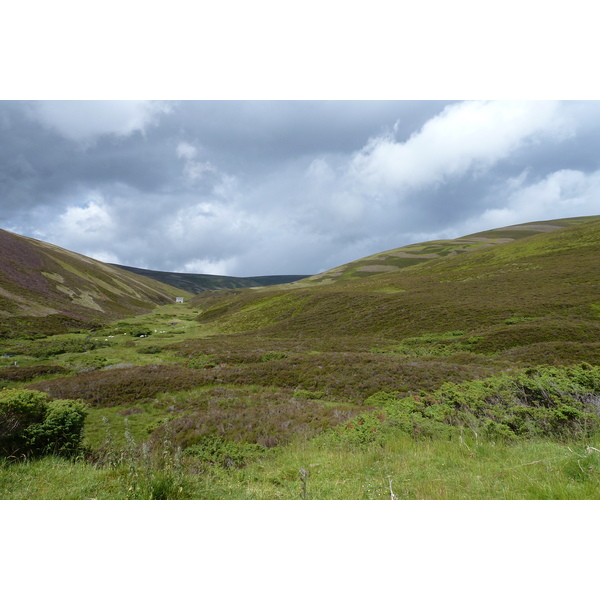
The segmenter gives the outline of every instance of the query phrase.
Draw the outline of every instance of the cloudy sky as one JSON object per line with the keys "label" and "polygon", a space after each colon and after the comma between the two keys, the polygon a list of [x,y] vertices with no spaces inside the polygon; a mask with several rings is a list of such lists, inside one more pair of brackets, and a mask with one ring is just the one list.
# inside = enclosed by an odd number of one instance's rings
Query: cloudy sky
{"label": "cloudy sky", "polygon": [[600,213],[600,103],[589,101],[277,101],[0,101],[0,228],[46,241],[104,261],[151,269],[244,276],[279,274],[313,274],[374,253],[423,240],[454,237],[490,228],[523,222]]}

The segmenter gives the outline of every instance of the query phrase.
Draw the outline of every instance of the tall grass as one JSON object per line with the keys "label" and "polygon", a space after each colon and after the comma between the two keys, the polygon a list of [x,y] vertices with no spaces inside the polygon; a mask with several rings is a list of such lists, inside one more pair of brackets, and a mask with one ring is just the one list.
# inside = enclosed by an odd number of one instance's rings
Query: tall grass
{"label": "tall grass", "polygon": [[405,433],[386,440],[384,444],[350,448],[319,440],[293,444],[269,454],[239,470],[216,465],[196,472],[188,465],[170,479],[168,470],[144,471],[141,462],[133,471],[126,461],[111,467],[103,467],[51,457],[25,463],[4,463],[0,465],[0,499],[139,499],[157,497],[204,499],[367,500],[497,499],[501,500],[582,499],[600,499],[600,436],[578,444],[548,440],[484,441],[465,434],[448,439],[415,439]]}

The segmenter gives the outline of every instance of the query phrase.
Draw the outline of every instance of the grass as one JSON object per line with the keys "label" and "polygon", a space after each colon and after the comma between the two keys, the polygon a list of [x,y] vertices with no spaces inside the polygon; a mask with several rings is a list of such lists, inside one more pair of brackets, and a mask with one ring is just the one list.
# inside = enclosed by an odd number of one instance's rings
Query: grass
{"label": "grass", "polygon": [[[600,499],[600,458],[595,450],[587,450],[587,445],[544,440],[523,440],[515,443],[478,441],[470,438],[417,440],[402,434],[380,446],[350,449],[320,439],[292,445],[267,454],[244,469],[215,466],[196,473],[182,470],[178,475],[180,485],[173,491],[176,496],[200,499],[256,500],[301,499],[305,493],[308,500],[426,500],[431,499],[462,500],[485,499],[512,500],[547,499]],[[127,468],[105,469],[85,463],[50,457],[28,463],[4,464],[0,469],[0,497],[4,499],[128,499],[133,491],[124,485],[130,476]],[[600,447],[600,438],[590,441],[589,447]],[[302,482],[300,469],[307,470],[306,485]]]}
{"label": "grass", "polygon": [[[599,440],[592,409],[597,392],[587,376],[600,364],[597,255],[600,244],[600,225],[586,220],[546,234],[532,229],[514,230],[514,240],[489,246],[479,239],[419,244],[409,250],[422,258],[438,251],[439,256],[394,271],[333,278],[337,282],[309,287],[300,282],[264,289],[207,292],[182,305],[156,306],[153,311],[52,335],[11,330],[0,356],[0,386],[39,389],[59,398],[81,398],[89,405],[83,459],[74,462],[50,457],[26,463],[4,463],[0,469],[0,496],[7,498],[40,498],[357,499],[465,499],[598,498]],[[586,380],[586,390],[570,397],[573,382]],[[501,231],[487,237],[500,241],[511,236]]]}

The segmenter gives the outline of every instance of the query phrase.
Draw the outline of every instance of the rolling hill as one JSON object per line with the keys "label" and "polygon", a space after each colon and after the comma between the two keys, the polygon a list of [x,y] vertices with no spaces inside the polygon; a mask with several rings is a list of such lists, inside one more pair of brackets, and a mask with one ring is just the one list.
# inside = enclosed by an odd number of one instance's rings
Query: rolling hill
{"label": "rolling hill", "polygon": [[479,249],[510,242],[541,233],[556,231],[567,227],[592,221],[599,217],[580,217],[525,223],[480,232],[450,240],[437,240],[418,243],[378,253],[329,270],[302,280],[302,285],[327,284],[336,281],[345,281],[382,273],[391,273],[407,267],[422,264],[434,259],[454,256]]}
{"label": "rolling hill", "polygon": [[[479,248],[428,258],[417,264],[365,276],[340,278],[325,285],[306,285],[307,280],[266,290],[203,293],[195,297],[191,302],[202,310],[199,320],[222,332],[240,334],[246,332],[272,337],[322,338],[325,331],[330,339],[338,338],[379,340],[379,344],[392,345],[405,338],[461,330],[453,341],[472,351],[496,352],[538,344],[596,343],[600,334],[600,272],[597,265],[600,252],[600,217],[580,220],[539,223],[537,234],[531,234],[531,225],[507,230],[520,232],[520,238],[509,242],[483,244]],[[346,274],[357,272],[360,262],[347,265]],[[488,238],[505,240],[495,231]],[[481,233],[464,239],[481,238]]]}
{"label": "rolling hill", "polygon": [[6,337],[25,332],[47,334],[114,320],[124,316],[146,312],[158,305],[173,303],[177,296],[191,298],[191,294],[167,285],[142,277],[53,245],[5,231],[0,229],[0,315],[2,319],[0,334]]}

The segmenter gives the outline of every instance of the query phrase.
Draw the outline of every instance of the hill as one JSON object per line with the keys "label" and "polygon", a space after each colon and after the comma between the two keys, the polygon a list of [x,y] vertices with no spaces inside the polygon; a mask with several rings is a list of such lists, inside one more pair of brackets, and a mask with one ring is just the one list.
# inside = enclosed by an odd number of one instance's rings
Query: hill
{"label": "hill", "polygon": [[118,268],[141,275],[195,294],[208,290],[231,289],[270,286],[294,282],[309,276],[303,275],[259,276],[255,277],[236,277],[201,274],[178,273],[158,271],[114,264],[112,265]]}
{"label": "hill", "polygon": [[[349,339],[378,338],[380,344],[393,344],[409,337],[460,331],[452,343],[471,351],[494,352],[538,344],[595,343],[600,331],[600,274],[596,265],[600,250],[600,218],[596,217],[567,227],[548,227],[551,231],[529,235],[508,243],[486,245],[472,250],[430,259],[398,270],[332,282],[328,285],[303,287],[304,281],[277,289],[199,294],[191,302],[202,310],[198,320],[224,333],[252,333],[272,337],[305,337],[335,339],[341,336]],[[536,352],[543,353],[542,346],[536,346]],[[526,233],[532,229],[516,229]]]}
{"label": "hill", "polygon": [[[0,359],[0,378],[7,407],[34,397],[49,400],[49,410],[87,410],[84,434],[86,452],[76,464],[53,456],[22,464],[0,463],[0,497],[18,498],[371,499],[543,499],[600,499],[600,282],[600,216],[581,219],[514,226],[510,242],[505,233],[474,236],[506,241],[496,244],[470,239],[475,248],[440,254],[394,270],[306,284],[306,280],[267,288],[206,291],[185,302],[109,324],[92,334],[88,331],[38,340],[11,340]],[[68,402],[79,398],[83,408]]]}
{"label": "hill", "polygon": [[53,245],[5,231],[0,229],[0,313],[2,320],[0,335],[10,337],[24,332],[47,334],[114,320],[124,316],[147,312],[158,305],[173,303],[178,295],[190,298],[190,294],[170,286],[136,275]]}
{"label": "hill", "polygon": [[301,282],[304,285],[324,284],[355,279],[382,273],[391,273],[407,267],[422,264],[435,259],[454,256],[494,245],[503,244],[541,233],[556,231],[567,227],[592,221],[599,217],[591,216],[532,222],[488,230],[449,240],[436,240],[423,242],[381,252],[340,266],[310,277]]}

